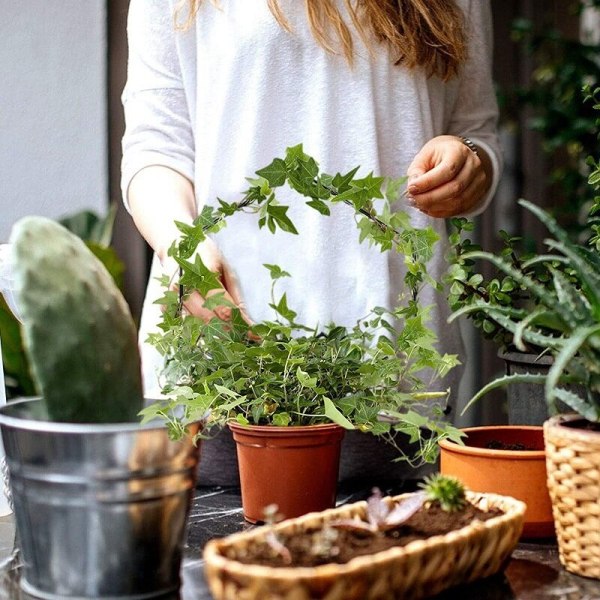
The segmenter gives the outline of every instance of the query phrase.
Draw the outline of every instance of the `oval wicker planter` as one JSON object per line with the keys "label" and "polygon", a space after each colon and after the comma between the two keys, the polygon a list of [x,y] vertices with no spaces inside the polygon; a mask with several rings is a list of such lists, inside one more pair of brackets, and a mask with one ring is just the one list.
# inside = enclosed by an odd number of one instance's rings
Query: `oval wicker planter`
{"label": "oval wicker planter", "polygon": [[243,511],[245,519],[254,523],[264,520],[264,508],[275,503],[280,514],[287,518],[292,518],[300,515],[333,507],[335,503],[342,439],[346,430],[335,424],[325,424],[309,426],[243,426],[236,423],[229,424],[236,444],[239,468]]}
{"label": "oval wicker planter", "polygon": [[579,575],[600,579],[600,431],[591,431],[577,428],[575,421],[587,422],[578,415],[561,415],[552,418],[544,424],[548,477],[548,485],[551,497],[561,563],[569,571]]}
{"label": "oval wicker planter", "polygon": [[[463,446],[447,440],[440,441],[440,473],[457,477],[471,490],[512,496],[526,503],[527,509],[524,522],[523,538],[545,538],[554,536],[554,527],[550,497],[546,485],[546,462],[542,427],[534,426],[483,426],[462,429],[467,435]],[[520,443],[535,450],[512,450],[487,448],[489,442],[500,442],[504,444],[513,444]]]}
{"label": "oval wicker planter", "polygon": [[[297,532],[316,527],[327,521],[359,515],[364,518],[366,511],[366,502],[361,502],[309,515],[209,542],[204,549],[205,572],[212,594],[216,600],[273,600],[282,598],[364,600],[379,598],[399,598],[413,600],[435,594],[449,587],[489,576],[501,570],[517,543],[521,532],[525,505],[513,498],[468,492],[468,499],[479,508],[499,507],[504,514],[484,522],[476,521],[465,527],[450,533],[412,542],[402,547],[395,547],[372,555],[358,557],[345,564],[327,564],[314,567],[273,567],[243,564],[234,559],[236,551],[244,550],[263,540],[271,530]],[[401,499],[406,496],[397,496],[389,501]]]}

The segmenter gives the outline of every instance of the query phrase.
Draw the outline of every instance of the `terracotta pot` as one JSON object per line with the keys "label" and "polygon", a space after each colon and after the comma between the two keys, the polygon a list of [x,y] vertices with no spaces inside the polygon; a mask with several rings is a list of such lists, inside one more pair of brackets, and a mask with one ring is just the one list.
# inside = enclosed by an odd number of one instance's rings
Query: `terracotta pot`
{"label": "terracotta pot", "polygon": [[[546,482],[546,467],[543,434],[543,428],[536,426],[487,426],[468,428],[461,430],[467,435],[462,446],[447,440],[440,441],[440,470],[443,474],[456,476],[461,479],[468,488],[477,492],[489,492],[513,497],[527,504],[522,538],[544,538],[554,536],[554,529],[551,504]],[[488,444],[498,442],[503,445],[522,444],[530,450],[489,449]]]}
{"label": "terracotta pot", "polygon": [[345,430],[336,424],[290,427],[262,426],[242,426],[231,422],[230,427],[237,447],[243,510],[245,519],[253,523],[264,520],[264,507],[276,503],[281,514],[287,518],[294,518],[309,512],[331,508],[335,505],[341,445]]}
{"label": "terracotta pot", "polygon": [[550,419],[544,424],[549,488],[556,527],[560,561],[567,570],[582,576],[600,578],[600,431],[589,429],[590,423],[578,415],[561,415]]}

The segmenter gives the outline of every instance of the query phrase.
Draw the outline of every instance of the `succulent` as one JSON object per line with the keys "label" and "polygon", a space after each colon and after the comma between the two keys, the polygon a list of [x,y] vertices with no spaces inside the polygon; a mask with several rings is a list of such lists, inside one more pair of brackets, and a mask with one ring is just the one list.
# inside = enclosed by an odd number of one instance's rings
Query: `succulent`
{"label": "succulent", "polygon": [[465,488],[461,481],[455,477],[443,475],[439,473],[434,474],[425,478],[423,482],[419,485],[424,491],[427,500],[433,502],[438,502],[441,508],[448,512],[454,512],[462,509],[465,505],[466,501]]}
{"label": "succulent", "polygon": [[25,217],[14,226],[11,239],[17,300],[22,314],[24,342],[38,391],[44,397],[50,420],[68,422],[121,422],[134,420],[144,404],[136,328],[126,302],[105,268],[80,239],[58,223],[44,217]]}

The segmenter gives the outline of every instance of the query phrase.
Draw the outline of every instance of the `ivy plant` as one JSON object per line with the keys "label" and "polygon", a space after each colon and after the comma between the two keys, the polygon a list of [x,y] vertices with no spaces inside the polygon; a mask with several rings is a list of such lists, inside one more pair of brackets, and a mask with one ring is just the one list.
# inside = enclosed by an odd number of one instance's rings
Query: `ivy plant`
{"label": "ivy plant", "polygon": [[[435,334],[428,325],[429,308],[419,303],[419,295],[424,286],[441,287],[427,274],[427,264],[433,254],[438,235],[430,228],[414,229],[407,214],[389,208],[398,196],[404,180],[391,180],[369,174],[358,178],[358,167],[346,173],[331,175],[321,172],[318,163],[298,146],[289,148],[283,158],[275,158],[268,166],[257,171],[242,199],[235,204],[218,200],[217,206],[206,206],[193,224],[177,223],[181,236],[168,252],[181,268],[176,292],[167,276],[162,280],[166,294],[159,300],[164,309],[158,332],[148,338],[165,358],[163,376],[165,398],[149,407],[143,413],[146,421],[159,417],[167,420],[172,437],[178,437],[190,421],[207,418],[204,434],[233,420],[242,424],[293,426],[334,422],[347,429],[356,429],[379,436],[398,447],[398,457],[415,464],[436,459],[438,439],[449,437],[458,441],[461,434],[445,419],[448,391],[431,391],[437,381],[458,363],[457,356],[439,353]],[[344,203],[354,210],[359,238],[385,251],[399,252],[404,258],[406,289],[394,308],[375,307],[351,328],[332,324],[320,330],[299,322],[286,294],[278,294],[278,282],[292,275],[275,264],[265,264],[272,280],[272,319],[249,325],[235,306],[231,306],[231,321],[214,319],[207,323],[184,312],[183,305],[188,294],[199,292],[209,309],[225,303],[218,277],[205,266],[195,250],[207,235],[214,234],[226,225],[227,218],[239,211],[255,213],[258,227],[297,235],[296,225],[289,219],[288,206],[279,203],[276,190],[285,185],[299,194],[310,208],[327,217],[332,204]],[[397,433],[405,434],[413,445],[408,453],[401,450]]]}

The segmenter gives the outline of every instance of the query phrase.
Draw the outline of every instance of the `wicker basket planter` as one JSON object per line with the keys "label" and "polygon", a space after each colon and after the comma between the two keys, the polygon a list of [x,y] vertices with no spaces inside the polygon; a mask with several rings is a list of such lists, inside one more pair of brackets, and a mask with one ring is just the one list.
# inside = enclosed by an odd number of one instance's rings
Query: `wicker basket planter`
{"label": "wicker basket planter", "polygon": [[569,571],[579,575],[600,579],[600,432],[586,430],[577,427],[576,422],[587,423],[578,415],[561,415],[550,419],[544,425],[548,478],[548,485],[551,497],[561,563]]}
{"label": "wicker basket planter", "polygon": [[[327,564],[314,567],[275,567],[243,564],[235,559],[236,553],[264,540],[270,530],[292,533],[319,526],[327,521],[365,515],[366,503],[362,502],[317,513],[313,513],[272,526],[263,527],[209,542],[204,550],[205,572],[212,594],[216,600],[375,600],[393,598],[408,600],[430,596],[452,586],[492,575],[502,569],[518,541],[522,527],[525,505],[516,499],[490,494],[479,494],[468,492],[468,499],[483,511],[496,506],[505,513],[484,522],[474,521],[468,526],[450,533],[412,542],[403,547],[395,547],[372,555],[357,557],[345,564]],[[399,496],[389,501],[406,497]]]}

